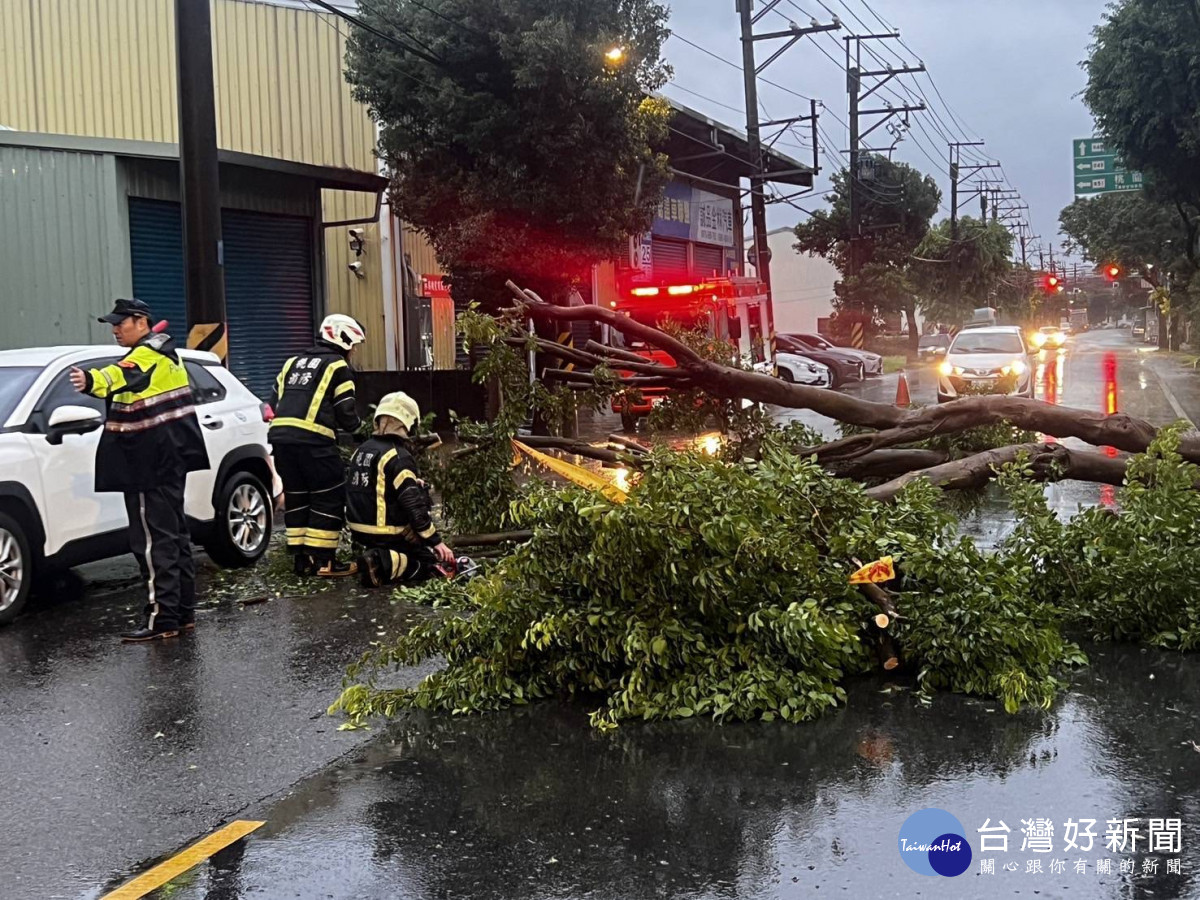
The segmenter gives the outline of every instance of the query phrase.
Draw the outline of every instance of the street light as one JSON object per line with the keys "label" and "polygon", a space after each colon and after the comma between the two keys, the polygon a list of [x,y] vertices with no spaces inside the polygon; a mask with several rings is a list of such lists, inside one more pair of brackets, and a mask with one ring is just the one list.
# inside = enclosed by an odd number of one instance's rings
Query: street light
{"label": "street light", "polygon": [[620,63],[624,60],[626,53],[623,47],[614,46],[605,53],[605,59],[611,64],[615,65]]}

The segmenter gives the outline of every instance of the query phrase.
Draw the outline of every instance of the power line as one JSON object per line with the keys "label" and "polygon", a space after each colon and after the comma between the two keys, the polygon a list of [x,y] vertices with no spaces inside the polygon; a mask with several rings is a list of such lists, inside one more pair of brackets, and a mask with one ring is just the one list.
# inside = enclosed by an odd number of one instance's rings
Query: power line
{"label": "power line", "polygon": [[311,3],[371,34],[433,65],[444,68],[446,64],[427,50],[423,50],[410,46],[392,35],[387,34],[367,24],[357,17],[333,5],[325,0],[303,0],[306,4]]}
{"label": "power line", "polygon": [[[671,37],[675,38],[738,71],[743,72],[742,66],[723,57],[711,50],[683,36],[676,31],[671,33]],[[758,80],[791,95],[807,101],[814,99],[792,89],[760,76]]]}

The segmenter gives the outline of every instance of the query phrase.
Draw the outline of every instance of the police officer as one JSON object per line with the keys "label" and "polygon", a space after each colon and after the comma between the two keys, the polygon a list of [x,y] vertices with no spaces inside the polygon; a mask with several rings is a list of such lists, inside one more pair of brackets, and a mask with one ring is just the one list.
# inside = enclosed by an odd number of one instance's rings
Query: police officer
{"label": "police officer", "polygon": [[87,372],[74,367],[69,375],[75,389],[107,401],[106,423],[98,445],[95,469],[96,492],[123,492],[128,516],[130,545],[148,586],[145,626],[123,635],[125,642],[141,642],[175,637],[194,626],[194,570],[188,526],[184,514],[184,490],[187,473],[210,468],[194,405],[193,390],[170,335],[152,333],[153,315],[143,301],[121,299],[100,322],[110,324],[117,343],[131,351],[117,363]]}
{"label": "police officer", "polygon": [[439,574],[453,574],[457,566],[453,552],[442,540],[432,519],[429,492],[416,475],[416,462],[407,437],[420,416],[418,404],[406,394],[397,392],[385,396],[376,407],[374,435],[357,450],[350,463],[347,493],[347,519],[355,540],[366,548],[358,563],[363,585],[376,587],[387,584],[417,584]]}
{"label": "police officer", "polygon": [[271,402],[275,415],[269,430],[276,468],[284,486],[287,544],[294,557],[294,572],[300,576],[340,577],[355,574],[356,566],[337,563],[336,553],[344,518],[345,490],[345,468],[337,447],[337,429],[351,434],[359,428],[353,373],[348,361],[356,347],[365,341],[365,331],[354,318],[336,313],[325,318],[319,330],[318,343],[300,355],[287,360],[276,381]]}

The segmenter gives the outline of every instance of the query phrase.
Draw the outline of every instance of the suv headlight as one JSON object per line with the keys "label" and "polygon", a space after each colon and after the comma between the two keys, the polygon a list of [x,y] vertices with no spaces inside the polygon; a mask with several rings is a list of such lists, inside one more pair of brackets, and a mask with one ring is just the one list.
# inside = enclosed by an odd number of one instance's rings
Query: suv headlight
{"label": "suv headlight", "polygon": [[938,365],[938,370],[941,375],[948,377],[954,372],[955,367],[948,361],[943,361]]}
{"label": "suv headlight", "polygon": [[1015,360],[1009,365],[1002,368],[1002,374],[1007,375],[1012,374],[1021,375],[1025,373],[1027,366],[1023,360],[1019,359]]}

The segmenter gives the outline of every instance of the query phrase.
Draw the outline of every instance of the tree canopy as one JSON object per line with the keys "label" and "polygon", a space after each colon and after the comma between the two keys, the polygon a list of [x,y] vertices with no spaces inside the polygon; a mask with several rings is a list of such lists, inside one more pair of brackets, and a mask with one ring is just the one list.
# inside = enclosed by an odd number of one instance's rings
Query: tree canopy
{"label": "tree canopy", "polygon": [[1060,213],[1060,223],[1068,252],[1079,252],[1088,260],[1099,265],[1113,263],[1128,271],[1137,271],[1152,284],[1159,285],[1166,272],[1174,270],[1181,272],[1190,267],[1186,258],[1187,229],[1174,207],[1154,201],[1139,193],[1128,193],[1077,199]]}
{"label": "tree canopy", "polygon": [[1021,294],[1010,281],[1014,271],[1011,259],[1013,238],[1010,232],[998,222],[984,222],[968,217],[960,221],[956,240],[949,220],[944,220],[928,232],[914,253],[911,280],[919,295],[919,304],[927,319],[948,324],[962,324],[976,308],[989,305],[997,307],[1009,306]]}
{"label": "tree canopy", "polygon": [[1083,96],[1101,131],[1130,168],[1144,173],[1152,196],[1175,207],[1186,227],[1188,240],[1184,249],[1193,260],[1197,212],[1200,208],[1200,10],[1191,0],[1124,0],[1111,6],[1105,20],[1094,32],[1095,40],[1085,66],[1089,80]]}
{"label": "tree canopy", "polygon": [[845,276],[837,289],[838,307],[860,310],[868,315],[914,311],[915,295],[909,276],[911,257],[924,238],[941,201],[941,193],[934,180],[908,165],[875,156],[874,177],[869,181],[859,181],[856,198],[862,205],[862,235],[856,243],[859,273],[856,277],[849,276],[851,246],[849,172],[846,168],[833,175],[830,208],[816,212],[810,219],[796,227],[796,250],[828,258]]}
{"label": "tree canopy", "polygon": [[663,103],[647,97],[670,77],[661,55],[668,9],[653,0],[466,0],[369,0],[358,5],[367,29],[354,29],[347,54],[347,75],[357,99],[367,104],[380,126],[379,150],[392,176],[391,198],[398,212],[429,238],[456,285],[483,299],[514,274],[553,294],[594,263],[621,250],[629,235],[647,229],[669,173],[667,161],[656,149],[665,140],[669,111]]}

